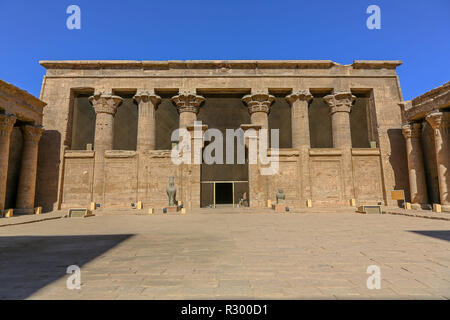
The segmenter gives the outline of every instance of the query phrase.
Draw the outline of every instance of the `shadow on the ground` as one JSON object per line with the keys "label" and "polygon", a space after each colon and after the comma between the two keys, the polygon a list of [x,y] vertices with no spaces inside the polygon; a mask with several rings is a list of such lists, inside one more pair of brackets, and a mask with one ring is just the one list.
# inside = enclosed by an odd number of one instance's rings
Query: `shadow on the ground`
{"label": "shadow on the ground", "polygon": [[412,232],[426,236],[436,238],[443,240],[450,241],[450,230],[413,230],[409,232]]}
{"label": "shadow on the ground", "polygon": [[37,291],[64,276],[69,276],[66,272],[68,266],[75,265],[81,267],[90,261],[100,256],[117,245],[133,236],[132,234],[117,234],[112,235],[88,235],[66,236],[0,236],[0,299],[25,299]]}

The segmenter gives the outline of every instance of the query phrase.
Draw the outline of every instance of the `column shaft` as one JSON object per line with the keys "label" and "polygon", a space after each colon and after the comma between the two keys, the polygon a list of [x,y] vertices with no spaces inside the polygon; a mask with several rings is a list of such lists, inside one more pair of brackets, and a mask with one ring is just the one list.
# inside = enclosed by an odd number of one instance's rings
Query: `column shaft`
{"label": "column shaft", "polygon": [[312,98],[312,95],[307,91],[299,91],[301,92],[296,92],[286,97],[286,100],[290,103],[291,107],[291,117],[292,139],[292,147],[295,149],[300,149],[301,147],[305,147],[309,148],[310,146],[309,124],[308,107],[309,102]]}
{"label": "column shaft", "polygon": [[152,92],[138,92],[134,97],[134,98],[138,104],[138,122],[137,145],[137,151],[146,150],[154,150],[156,143],[156,131],[155,114],[157,107],[161,100],[161,98]]}
{"label": "column shaft", "polygon": [[402,126],[403,134],[406,140],[406,144],[408,165],[410,187],[411,203],[413,204],[424,205],[428,203],[428,199],[426,182],[421,141],[420,139],[421,135],[421,124],[417,123],[412,124],[407,124]]}
{"label": "column shaft", "polygon": [[350,114],[352,105],[356,98],[349,92],[341,92],[331,95],[325,96],[324,99],[328,104],[330,108],[330,112],[332,120],[333,148],[351,148],[352,146],[351,138],[350,119]]}
{"label": "column shaft", "polygon": [[356,98],[349,92],[339,92],[334,94],[325,96],[324,98],[325,102],[329,105],[332,122],[333,146],[335,148],[340,148],[342,152],[343,184],[344,182],[344,203],[342,204],[349,205],[350,199],[355,199],[355,192],[353,182],[353,170],[351,149],[352,147],[350,121],[350,114],[352,105]]}
{"label": "column shaft", "polygon": [[5,207],[6,187],[7,181],[8,167],[9,159],[10,139],[14,124],[16,120],[15,116],[4,114],[0,114],[0,213]]}
{"label": "column shaft", "polygon": [[292,139],[292,147],[300,152],[299,156],[300,166],[299,168],[302,179],[299,179],[299,191],[301,203],[300,206],[304,206],[306,200],[311,198],[310,176],[309,163],[310,136],[309,125],[308,105],[312,98],[312,96],[308,90],[293,92],[292,94],[287,96],[286,99],[291,106],[291,117]]}
{"label": "column shaft", "polygon": [[34,202],[37,170],[38,150],[38,144],[43,132],[43,128],[30,125],[24,125],[22,128],[24,142],[22,152],[21,166],[18,185],[16,203],[17,212],[29,213],[33,212],[34,206]]}
{"label": "column shaft", "polygon": [[89,99],[95,109],[96,115],[96,122],[94,142],[94,146],[95,156],[93,184],[93,201],[97,203],[103,202],[104,198],[104,155],[106,150],[113,150],[114,130],[114,116],[116,113],[118,106],[122,103],[122,98],[108,93],[97,93],[92,96]]}
{"label": "column shaft", "polygon": [[444,112],[431,112],[426,118],[434,130],[434,136],[437,164],[439,185],[440,199],[444,211],[450,211],[450,139],[450,113]]}

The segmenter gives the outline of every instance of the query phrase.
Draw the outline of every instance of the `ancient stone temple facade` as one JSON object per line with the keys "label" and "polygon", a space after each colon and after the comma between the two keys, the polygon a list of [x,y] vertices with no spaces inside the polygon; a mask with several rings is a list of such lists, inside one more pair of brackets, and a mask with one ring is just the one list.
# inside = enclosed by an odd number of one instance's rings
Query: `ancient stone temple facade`
{"label": "ancient stone temple facade", "polygon": [[[398,104],[403,100],[395,68],[402,63],[398,61],[355,61],[349,66],[326,60],[322,61],[42,61],[41,65],[48,69],[42,85],[42,98],[47,104],[44,120],[46,131],[40,143],[37,200],[47,210],[72,207],[87,207],[92,201],[103,207],[128,207],[140,200],[145,206],[157,208],[167,206],[166,188],[170,177],[174,175],[178,199],[187,209],[222,204],[236,204],[243,199],[251,207],[266,207],[268,200],[275,202],[277,190],[283,189],[286,204],[293,207],[305,207],[309,201],[314,206],[350,206],[352,199],[358,204],[391,204],[390,195],[393,189],[403,189],[409,193],[405,142],[402,136],[402,114]],[[280,129],[278,171],[271,175],[262,175],[263,163],[225,164],[176,164],[171,160],[172,132],[179,127],[192,131],[196,120],[202,122],[202,130],[215,128],[225,133],[227,129]],[[206,149],[211,142],[202,135],[192,135],[192,141]],[[248,138],[258,144],[260,138],[257,134]],[[268,154],[274,153],[274,149],[269,149]]]}
{"label": "ancient stone temple facade", "polygon": [[404,116],[403,133],[406,141],[411,199],[413,206],[420,207],[428,207],[432,204],[442,204],[442,211],[450,211],[450,82],[447,83],[424,94],[410,101],[400,103]]}
{"label": "ancient stone temple facade", "polygon": [[0,212],[6,209],[14,209],[15,212],[24,213],[30,213],[34,210],[39,140],[43,132],[42,123],[43,109],[46,104],[33,96],[9,83],[0,80]]}

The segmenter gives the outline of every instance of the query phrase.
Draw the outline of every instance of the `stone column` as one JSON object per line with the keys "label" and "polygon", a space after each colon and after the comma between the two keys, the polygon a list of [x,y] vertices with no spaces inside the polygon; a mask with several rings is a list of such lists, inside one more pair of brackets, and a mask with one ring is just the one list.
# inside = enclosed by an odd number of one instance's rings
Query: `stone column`
{"label": "stone column", "polygon": [[402,125],[402,131],[406,141],[406,146],[408,165],[411,201],[412,205],[419,209],[428,204],[428,199],[426,182],[423,158],[422,144],[420,139],[422,126],[420,123],[413,123],[409,124]]}
{"label": "stone column", "polygon": [[179,121],[179,128],[185,128],[188,126],[193,126],[195,121],[197,120],[197,115],[199,111],[200,105],[205,101],[204,97],[198,95],[192,90],[183,90],[177,95],[172,98],[173,103],[176,105],[178,112],[180,116]]}
{"label": "stone column", "polygon": [[16,121],[16,117],[12,115],[6,114],[0,114],[0,212],[4,209],[6,193],[6,189],[8,169],[9,155],[10,143],[10,139],[14,124]]}
{"label": "stone column", "polygon": [[106,150],[113,150],[114,130],[114,117],[118,107],[123,100],[121,97],[107,93],[99,92],[90,97],[89,100],[93,105],[96,115],[94,145],[95,157],[93,185],[93,201],[97,203],[103,202],[104,194],[104,154]]}
{"label": "stone column", "polygon": [[38,144],[44,130],[41,126],[26,125],[22,126],[23,138],[23,144],[21,164],[16,201],[16,208],[19,213],[32,213],[34,209],[35,192],[37,171],[38,151]]}
{"label": "stone column", "polygon": [[352,146],[350,124],[350,114],[352,105],[356,98],[351,92],[339,92],[334,94],[328,95],[324,97],[325,102],[329,105],[332,122],[333,146],[335,148],[351,148]]}
{"label": "stone column", "polygon": [[442,208],[441,210],[450,211],[450,138],[450,113],[446,112],[436,112],[436,111],[427,115],[426,119],[432,127],[434,131],[434,136],[437,164],[439,185],[440,197]]}
{"label": "stone column", "polygon": [[325,96],[324,99],[329,106],[332,122],[333,147],[338,148],[342,150],[342,160],[344,192],[343,194],[344,198],[343,205],[350,205],[350,201],[355,198],[355,195],[353,181],[353,172],[351,148],[352,148],[350,120],[350,114],[352,105],[356,98],[351,92],[339,92]]}
{"label": "stone column", "polygon": [[186,126],[191,136],[191,164],[181,164],[182,180],[180,183],[182,187],[182,199],[185,207],[189,209],[194,208],[200,208],[201,202],[201,165],[202,149],[204,146],[204,134],[208,127],[207,125],[194,124],[193,126]]}
{"label": "stone column", "polygon": [[[249,202],[249,206],[253,208],[261,208],[266,206],[267,196],[267,176],[261,175],[261,165],[259,157],[259,131],[262,127],[260,125],[248,124],[244,124],[240,126],[245,133],[245,144],[247,148],[248,173],[248,193],[247,197]],[[252,153],[257,153],[253,155],[253,162],[252,159]],[[256,150],[251,149],[255,146]]]}
{"label": "stone column", "polygon": [[306,200],[311,198],[310,176],[309,163],[310,135],[308,108],[309,103],[313,97],[308,90],[300,91],[294,92],[286,97],[286,99],[291,106],[291,117],[292,139],[292,147],[300,152],[299,156],[300,164],[300,176],[303,177],[299,182],[301,201],[300,206],[305,206]]}
{"label": "stone column", "polygon": [[309,101],[311,101],[312,97],[308,90],[303,91],[295,92],[285,98],[291,106],[291,116],[292,138],[292,147],[295,149],[300,149],[301,147],[305,147],[309,148],[310,146],[309,124],[308,107]]}
{"label": "stone column", "polygon": [[248,106],[248,110],[251,118],[251,123],[254,125],[259,125],[263,129],[268,129],[268,116],[270,109],[271,104],[275,101],[275,97],[266,91],[255,90],[257,91],[252,91],[252,94],[244,96],[241,100]]}
{"label": "stone column", "polygon": [[160,102],[161,102],[161,98],[153,92],[139,92],[133,97],[138,104],[138,121],[137,144],[137,151],[148,150],[154,150],[155,148],[156,129],[155,118],[155,113]]}

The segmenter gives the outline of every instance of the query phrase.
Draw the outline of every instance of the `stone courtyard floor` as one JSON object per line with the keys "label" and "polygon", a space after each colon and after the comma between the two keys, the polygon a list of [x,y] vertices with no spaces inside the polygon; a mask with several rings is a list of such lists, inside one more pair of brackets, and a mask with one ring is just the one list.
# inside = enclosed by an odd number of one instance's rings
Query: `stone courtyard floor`
{"label": "stone courtyard floor", "polygon": [[[450,221],[394,215],[361,215],[350,211],[335,213],[275,213],[264,210],[259,213],[236,209],[221,210],[205,209],[196,213],[181,215],[136,215],[104,212],[92,218],[67,218],[0,227],[0,299],[288,299],[450,299]],[[81,269],[81,290],[68,290],[65,284],[69,276],[65,271],[69,265],[78,265]],[[379,266],[381,271],[381,289],[368,289],[366,283],[369,276],[366,272],[370,265]]]}

